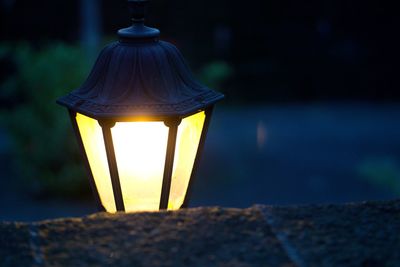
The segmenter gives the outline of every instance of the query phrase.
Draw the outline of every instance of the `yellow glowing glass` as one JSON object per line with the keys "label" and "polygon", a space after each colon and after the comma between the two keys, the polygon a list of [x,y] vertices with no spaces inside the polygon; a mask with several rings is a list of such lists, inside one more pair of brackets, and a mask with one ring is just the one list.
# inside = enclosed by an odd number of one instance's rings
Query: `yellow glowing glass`
{"label": "yellow glowing glass", "polygon": [[158,210],[160,201],[168,136],[168,129],[163,122],[119,122],[111,129],[122,192],[124,202],[126,211],[151,210]]}
{"label": "yellow glowing glass", "polygon": [[96,120],[78,113],[76,119],[84,147],[89,163],[102,204],[107,212],[115,212],[116,210],[114,198],[109,171],[103,136],[102,129]]}
{"label": "yellow glowing glass", "polygon": [[200,112],[182,120],[181,124],[179,125],[177,139],[174,162],[173,172],[172,176],[171,187],[168,209],[179,209],[183,203],[186,194],[194,163],[196,156],[205,119],[205,112]]}
{"label": "yellow glowing glass", "polygon": [[[126,212],[145,210],[150,211],[159,209],[165,162],[169,129],[163,122],[118,122],[111,129],[112,138],[124,204]],[[200,112],[182,120],[178,128],[168,209],[179,209],[183,203],[187,191],[205,120],[205,112]],[[116,212],[115,204],[102,131],[101,127],[96,120],[78,113],[76,119],[90,166],[101,201],[107,212]]]}

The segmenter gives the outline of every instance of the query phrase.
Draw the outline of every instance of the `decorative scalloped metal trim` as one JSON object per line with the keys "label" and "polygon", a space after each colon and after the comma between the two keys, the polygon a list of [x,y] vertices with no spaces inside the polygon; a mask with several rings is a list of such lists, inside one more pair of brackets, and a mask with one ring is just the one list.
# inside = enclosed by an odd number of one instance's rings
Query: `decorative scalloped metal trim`
{"label": "decorative scalloped metal trim", "polygon": [[217,92],[210,90],[208,92],[175,104],[152,104],[130,105],[104,105],[92,102],[92,101],[83,99],[72,94],[72,93],[59,99],[57,102],[62,105],[74,111],[83,113],[90,116],[99,118],[104,117],[136,116],[184,116],[194,111],[195,110],[202,109],[213,104],[224,97],[223,95]]}

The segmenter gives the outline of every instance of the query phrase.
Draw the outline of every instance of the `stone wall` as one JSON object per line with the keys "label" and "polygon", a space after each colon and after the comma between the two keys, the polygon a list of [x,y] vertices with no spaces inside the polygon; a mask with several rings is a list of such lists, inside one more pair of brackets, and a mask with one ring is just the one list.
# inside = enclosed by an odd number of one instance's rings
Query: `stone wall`
{"label": "stone wall", "polygon": [[209,207],[189,209],[170,212],[115,214],[100,213],[81,218],[70,218],[34,223],[0,223],[0,266],[280,266],[284,267],[295,266],[359,266],[363,267],[378,266],[388,267],[400,266],[400,200],[387,202],[370,202],[355,204],[288,207],[278,207],[257,205],[247,209]]}

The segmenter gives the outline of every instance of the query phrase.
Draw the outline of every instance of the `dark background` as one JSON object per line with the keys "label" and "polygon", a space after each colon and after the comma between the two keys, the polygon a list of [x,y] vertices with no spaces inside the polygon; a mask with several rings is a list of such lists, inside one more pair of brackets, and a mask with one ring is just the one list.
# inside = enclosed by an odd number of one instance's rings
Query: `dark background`
{"label": "dark background", "polygon": [[[295,101],[340,100],[393,101],[400,97],[397,62],[399,53],[398,28],[399,15],[397,17],[394,1],[328,0],[309,1],[305,3],[297,1],[232,1],[224,0],[210,1],[154,0],[151,4],[147,23],[160,29],[164,38],[177,44],[195,70],[210,61],[223,60],[231,64],[235,72],[226,84],[229,89],[229,101]],[[85,11],[96,21],[88,29],[82,28],[85,20],[91,18],[82,19],[82,3],[78,1],[55,1],[3,0],[1,15],[1,39],[7,41],[27,41],[38,47],[45,42],[57,40],[75,44],[78,40],[87,41],[81,35],[93,31],[100,37],[107,36],[114,39],[116,30],[127,26],[129,16],[125,1],[97,1],[98,11],[92,7],[88,7],[93,11]]]}
{"label": "dark background", "polygon": [[[192,205],[220,205],[244,207],[256,202],[271,204],[337,203],[373,199],[386,199],[400,196],[400,105],[399,77],[397,64],[399,59],[398,20],[394,1],[360,1],[324,0],[303,2],[286,0],[252,1],[205,0],[201,1],[168,0],[153,0],[150,4],[146,24],[160,29],[162,38],[174,44],[180,49],[197,77],[206,84],[225,93],[227,97],[217,110],[212,124],[200,173],[195,185]],[[42,132],[49,131],[57,135],[58,124],[49,124],[32,132],[12,125],[13,118],[23,118],[35,128],[39,121],[61,120],[65,113],[49,118],[42,114],[56,113],[61,108],[54,105],[51,80],[55,77],[62,77],[59,96],[82,83],[102,46],[116,39],[116,30],[130,25],[126,1],[98,1],[94,0],[58,1],[0,0],[0,90],[0,102],[5,123],[0,133],[0,149],[2,157],[1,183],[5,192],[0,209],[0,219],[34,220],[51,217],[84,214],[93,210],[84,176],[77,171],[77,180],[68,180],[68,175],[59,175],[61,166],[67,159],[57,155],[40,158],[38,154],[52,145],[59,147],[57,141],[46,143]],[[34,118],[27,116],[45,106],[49,108]],[[33,158],[40,159],[28,170],[22,171]],[[25,203],[32,201],[39,212],[27,212],[33,209]],[[70,141],[69,146],[77,146],[66,127]],[[68,190],[57,185],[74,185]],[[49,91],[43,91],[44,83],[48,83]],[[46,101],[36,95],[49,95]],[[79,165],[78,157],[72,164]],[[42,69],[50,71],[44,76]],[[9,203],[16,203],[18,210]]]}

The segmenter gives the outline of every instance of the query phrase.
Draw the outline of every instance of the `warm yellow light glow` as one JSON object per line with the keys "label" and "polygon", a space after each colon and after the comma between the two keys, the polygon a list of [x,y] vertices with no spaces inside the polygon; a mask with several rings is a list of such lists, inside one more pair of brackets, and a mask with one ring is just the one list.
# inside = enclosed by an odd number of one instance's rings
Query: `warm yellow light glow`
{"label": "warm yellow light glow", "polygon": [[119,122],[111,129],[122,191],[126,211],[151,210],[158,210],[160,201],[168,136],[168,129],[163,122]]}
{"label": "warm yellow light glow", "polygon": [[[160,202],[169,129],[163,122],[117,122],[111,131],[125,209],[126,212],[144,210],[149,211],[158,210]],[[197,152],[205,119],[205,112],[200,112],[182,120],[178,128],[170,194],[168,209],[179,209],[183,203],[188,186]],[[103,136],[102,129],[96,120],[77,113],[76,118],[89,163],[102,204],[108,212],[115,212],[116,210]]]}
{"label": "warm yellow light glow", "polygon": [[89,163],[101,201],[107,212],[115,212],[116,210],[113,192],[111,182],[104,142],[102,131],[102,129],[96,120],[85,116],[81,114],[77,114],[76,119],[80,133]]}
{"label": "warm yellow light glow", "polygon": [[179,125],[177,139],[171,187],[168,209],[179,209],[183,203],[185,197],[192,171],[200,140],[201,135],[205,119],[205,112],[200,112],[182,120],[181,124]]}

